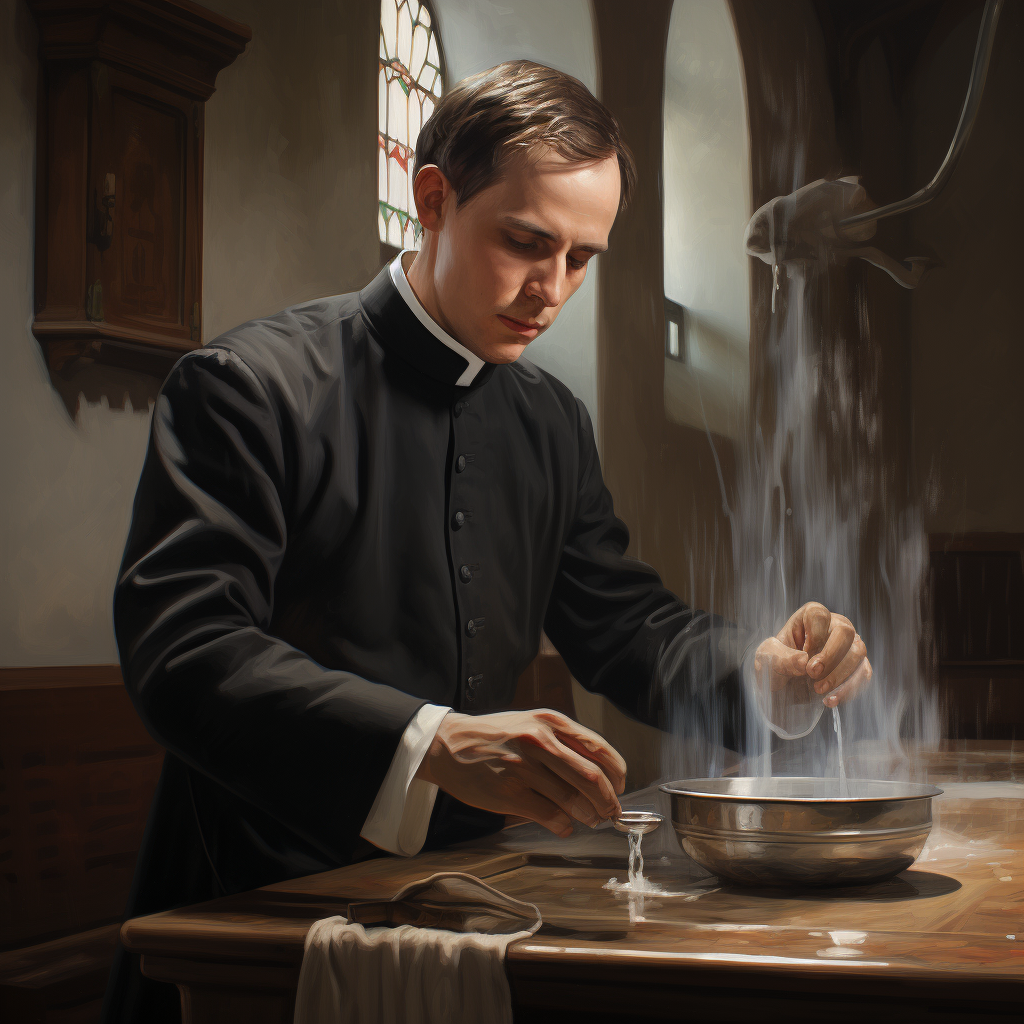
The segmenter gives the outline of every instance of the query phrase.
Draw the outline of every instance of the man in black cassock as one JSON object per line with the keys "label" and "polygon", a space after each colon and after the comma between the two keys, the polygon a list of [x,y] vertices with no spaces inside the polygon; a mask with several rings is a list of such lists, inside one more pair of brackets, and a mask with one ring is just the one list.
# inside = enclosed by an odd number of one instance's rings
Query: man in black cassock
{"label": "man in black cassock", "polygon": [[[654,569],[625,555],[629,536],[604,485],[589,413],[564,385],[520,356],[579,286],[634,184],[635,170],[614,118],[577,80],[526,61],[470,78],[443,99],[416,142],[415,202],[424,231],[420,252],[406,250],[359,292],[320,299],[244,325],[179,360],[159,395],[115,599],[115,625],[125,682],[146,725],[167,751],[127,912],[134,917],[329,869],[384,851],[407,854],[496,831],[509,813],[537,820],[559,835],[618,813],[626,765],[601,737],[550,711],[504,712],[545,631],[578,681],[641,721],[659,723],[659,659],[681,640],[697,651],[713,642],[714,622],[668,593]],[[757,650],[774,687],[789,677],[810,678],[831,704],[846,699],[871,676],[863,645],[846,618],[808,604]],[[144,980],[132,958],[121,953],[107,994],[106,1020],[175,1020],[179,1012],[173,987]],[[675,679],[675,698],[698,711],[720,686],[729,706],[718,741],[737,748],[743,731],[736,671],[719,678]]]}

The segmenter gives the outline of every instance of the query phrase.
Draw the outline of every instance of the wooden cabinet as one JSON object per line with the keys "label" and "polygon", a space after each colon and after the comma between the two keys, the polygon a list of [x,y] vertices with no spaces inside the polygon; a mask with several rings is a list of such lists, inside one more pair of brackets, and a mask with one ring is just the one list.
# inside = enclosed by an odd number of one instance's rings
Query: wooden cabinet
{"label": "wooden cabinet", "polygon": [[217,73],[240,54],[251,37],[250,29],[183,0],[28,0],[40,31],[40,83],[37,169],[35,331],[52,370],[81,355],[162,375],[182,353],[202,344],[201,319],[204,104],[213,92]]}

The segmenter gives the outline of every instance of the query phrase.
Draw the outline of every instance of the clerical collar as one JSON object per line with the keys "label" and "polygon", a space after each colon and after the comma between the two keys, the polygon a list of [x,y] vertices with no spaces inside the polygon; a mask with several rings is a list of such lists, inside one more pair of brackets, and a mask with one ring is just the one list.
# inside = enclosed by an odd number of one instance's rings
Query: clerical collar
{"label": "clerical collar", "polygon": [[473,383],[482,368],[486,365],[484,360],[473,353],[443,330],[429,315],[417,298],[408,280],[402,260],[408,252],[415,258],[415,250],[403,249],[390,264],[390,275],[399,293],[421,324],[438,340],[449,349],[463,358],[467,364],[466,368],[454,383],[460,386],[467,386]]}

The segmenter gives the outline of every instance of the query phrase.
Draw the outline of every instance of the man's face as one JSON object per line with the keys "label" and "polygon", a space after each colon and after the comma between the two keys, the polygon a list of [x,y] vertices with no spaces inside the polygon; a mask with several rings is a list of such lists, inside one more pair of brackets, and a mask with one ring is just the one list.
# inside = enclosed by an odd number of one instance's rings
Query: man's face
{"label": "man's face", "polygon": [[443,219],[436,235],[436,254],[433,279],[434,297],[442,326],[462,344],[490,363],[513,362],[528,344],[551,325],[570,296],[582,285],[590,258],[606,248],[619,203],[620,171],[615,155],[587,163],[571,163],[547,147],[509,165],[503,177],[456,210],[454,191],[449,191],[442,204]]}

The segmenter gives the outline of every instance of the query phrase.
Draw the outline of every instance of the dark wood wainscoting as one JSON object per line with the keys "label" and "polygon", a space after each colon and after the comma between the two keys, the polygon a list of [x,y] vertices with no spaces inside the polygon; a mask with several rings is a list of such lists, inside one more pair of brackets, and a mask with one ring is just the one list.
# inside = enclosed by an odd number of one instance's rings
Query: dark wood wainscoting
{"label": "dark wood wainscoting", "polygon": [[945,717],[947,736],[957,739],[1007,740],[1024,738],[1024,533],[931,535],[931,593],[934,617],[940,700]]}
{"label": "dark wood wainscoting", "polygon": [[147,735],[126,692],[118,666],[75,666],[54,668],[0,669],[0,1020],[64,1021],[96,1019],[152,796],[160,771],[164,750]]}

